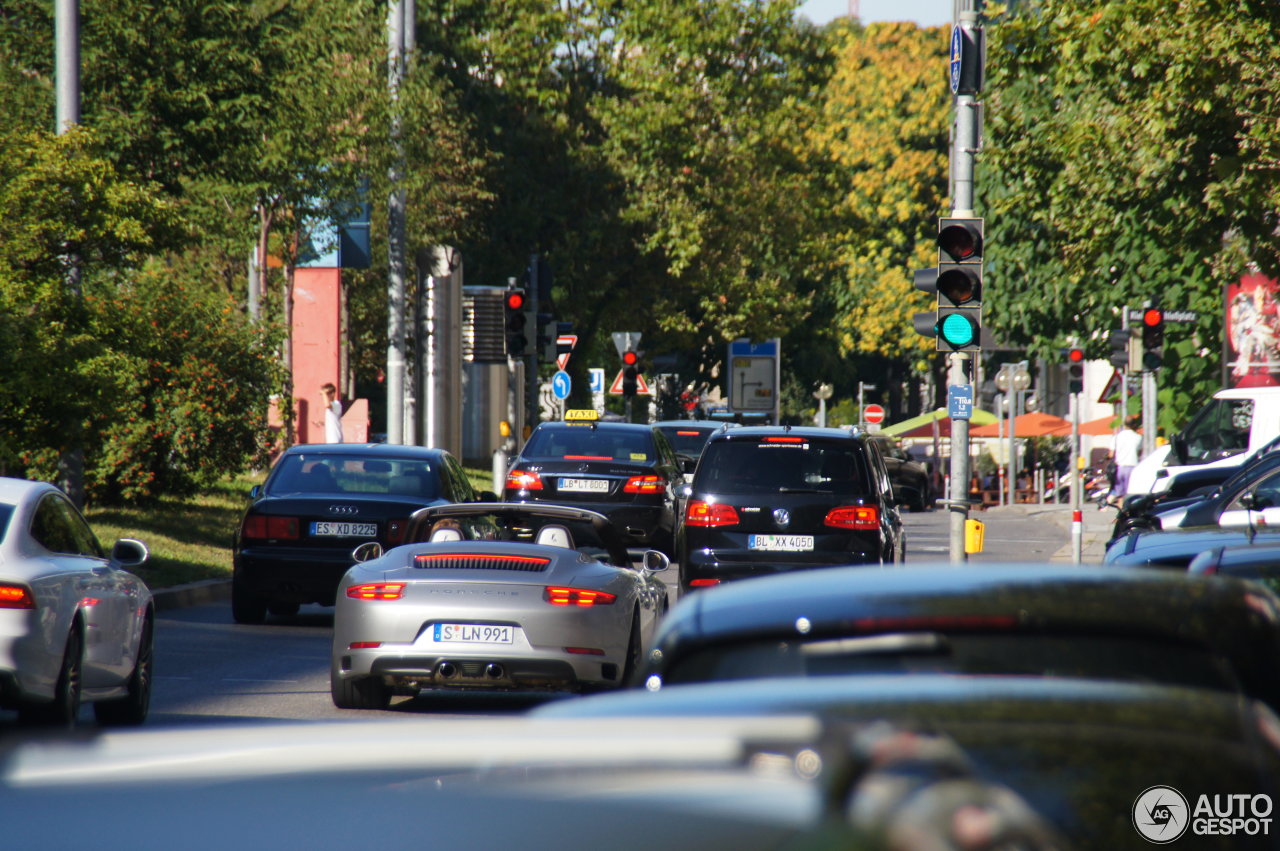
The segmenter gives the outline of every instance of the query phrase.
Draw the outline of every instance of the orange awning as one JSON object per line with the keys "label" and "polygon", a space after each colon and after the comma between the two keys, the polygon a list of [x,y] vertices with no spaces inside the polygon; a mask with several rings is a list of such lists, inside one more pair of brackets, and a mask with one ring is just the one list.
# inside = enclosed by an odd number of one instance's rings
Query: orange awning
{"label": "orange awning", "polygon": [[[1070,422],[1060,417],[1039,412],[1032,412],[1015,417],[1015,436],[1019,438],[1055,435],[1070,434]],[[1007,433],[1001,433],[1001,423],[994,423],[970,429],[970,436],[977,438],[1008,437]],[[1003,428],[1007,432],[1008,424],[1005,420]],[[1061,431],[1065,427],[1065,432]]]}

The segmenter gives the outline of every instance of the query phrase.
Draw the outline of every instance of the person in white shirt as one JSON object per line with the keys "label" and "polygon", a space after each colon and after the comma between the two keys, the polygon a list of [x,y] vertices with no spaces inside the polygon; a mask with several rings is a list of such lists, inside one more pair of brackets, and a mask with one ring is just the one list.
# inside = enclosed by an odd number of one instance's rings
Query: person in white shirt
{"label": "person in white shirt", "polygon": [[1136,429],[1140,422],[1138,415],[1131,415],[1127,419],[1123,428],[1114,436],[1113,459],[1116,466],[1116,473],[1112,488],[1110,500],[1113,504],[1120,504],[1127,492],[1129,476],[1139,462],[1142,439],[1141,435]]}
{"label": "person in white shirt", "polygon": [[343,436],[341,420],[342,412],[342,405],[336,398],[336,386],[332,383],[325,383],[320,387],[324,401],[324,419],[325,443],[343,443]]}

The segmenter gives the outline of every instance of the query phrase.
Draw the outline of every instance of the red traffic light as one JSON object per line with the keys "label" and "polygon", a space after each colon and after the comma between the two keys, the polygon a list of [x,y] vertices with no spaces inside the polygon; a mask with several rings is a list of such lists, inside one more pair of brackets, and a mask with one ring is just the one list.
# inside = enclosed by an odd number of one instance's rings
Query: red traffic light
{"label": "red traffic light", "polygon": [[622,358],[624,365],[633,366],[638,362],[638,355],[633,351],[629,350],[623,353]]}
{"label": "red traffic light", "polygon": [[1158,308],[1147,308],[1143,311],[1142,320],[1144,327],[1153,328],[1163,325],[1164,315],[1162,310]]}
{"label": "red traffic light", "polygon": [[509,310],[520,310],[524,308],[525,302],[525,295],[523,291],[517,290],[507,291],[505,298],[505,307]]}
{"label": "red traffic light", "polygon": [[1085,357],[1083,350],[1077,348],[1069,349],[1068,356],[1068,360],[1073,363],[1080,363],[1084,361]]}

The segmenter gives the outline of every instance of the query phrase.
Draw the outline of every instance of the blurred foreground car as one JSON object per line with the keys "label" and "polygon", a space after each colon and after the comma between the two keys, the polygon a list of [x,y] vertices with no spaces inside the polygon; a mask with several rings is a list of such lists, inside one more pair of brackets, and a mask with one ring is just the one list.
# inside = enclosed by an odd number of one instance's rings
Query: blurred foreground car
{"label": "blurred foreground car", "polygon": [[654,548],[671,557],[684,477],[683,468],[667,438],[651,425],[600,421],[595,410],[568,410],[565,422],[544,422],[537,425],[509,468],[502,500],[513,503],[549,503],[575,506],[606,515],[622,533],[628,546]]}
{"label": "blurred foreground car", "polygon": [[1166,572],[1032,564],[914,567],[892,570],[841,568],[771,577],[719,587],[683,598],[662,622],[641,680],[650,691],[681,683],[787,676],[795,677],[922,672],[1049,676],[1156,682],[1240,693],[1280,707],[1280,598],[1254,584],[1223,577],[1196,577]]}
{"label": "blurred foreground car", "polygon": [[[617,687],[632,676],[657,621],[667,608],[667,588],[654,574],[670,564],[660,551],[647,551],[640,569],[633,568],[619,532],[604,515],[578,508],[540,504],[481,503],[430,507],[413,514],[407,540],[420,541],[379,555],[380,547],[368,546],[358,556],[376,556],[350,569],[341,582],[334,621],[331,679],[333,703],[343,709],[384,709],[393,694],[415,694],[422,688],[505,689],[583,689]],[[490,521],[497,532],[492,540],[467,540],[462,525]]]}
{"label": "blurred foreground car", "polygon": [[692,484],[678,541],[681,593],[729,581],[803,569],[854,564],[883,565],[905,560],[905,535],[883,459],[862,434],[834,428],[742,427],[713,435],[706,445]]}
{"label": "blurred foreground car", "polygon": [[74,726],[82,701],[93,701],[96,719],[105,724],[141,724],[148,714],[152,682],[154,612],[151,593],[144,582],[126,569],[144,565],[149,553],[141,541],[118,539],[108,556],[77,509],[58,487],[45,483],[0,477],[0,706],[18,710],[22,722]]}
{"label": "blurred foreground car", "polygon": [[[1240,824],[1195,812],[1203,800],[1222,802],[1230,788],[1248,800],[1255,795],[1264,813],[1280,792],[1280,720],[1263,704],[1214,690],[1067,678],[920,674],[913,675],[772,679],[675,686],[656,692],[632,690],[543,705],[532,712],[535,717],[586,723],[611,721],[620,729],[665,718],[683,724],[697,718],[749,717],[759,720],[809,712],[831,724],[879,722],[947,738],[962,750],[978,779],[1010,790],[1046,819],[1070,847],[1081,849],[1149,848],[1144,838],[1166,842],[1185,834],[1174,847],[1223,849],[1275,847],[1277,826],[1273,820],[1265,834],[1247,802]],[[1176,789],[1187,803],[1162,824],[1154,822],[1149,811],[1137,805],[1145,791],[1158,784]],[[975,848],[957,840],[950,845],[906,844],[900,848]]]}
{"label": "blurred foreground car", "polygon": [[263,485],[251,489],[251,501],[233,538],[232,614],[237,623],[262,624],[267,614],[292,615],[305,603],[333,605],[340,578],[353,563],[350,551],[361,542],[374,541],[389,547],[403,542],[409,516],[419,508],[434,504],[475,502],[485,494],[476,492],[457,460],[445,450],[380,444],[322,444],[293,446],[280,456]]}
{"label": "blurred foreground car", "polygon": [[[245,725],[104,735],[92,741],[18,743],[0,766],[0,805],[6,814],[5,843],[12,848],[99,848],[104,837],[129,836],[129,849],[203,851],[242,847],[348,851],[352,848],[575,849],[694,851],[729,849],[736,851],[877,851],[956,848],[1043,851],[1063,847],[1042,817],[1006,788],[979,779],[963,754],[947,740],[872,724],[827,726],[810,714],[787,717],[612,720],[498,719],[438,720],[426,725],[399,722]],[[139,806],[146,808],[146,830],[138,830]]]}

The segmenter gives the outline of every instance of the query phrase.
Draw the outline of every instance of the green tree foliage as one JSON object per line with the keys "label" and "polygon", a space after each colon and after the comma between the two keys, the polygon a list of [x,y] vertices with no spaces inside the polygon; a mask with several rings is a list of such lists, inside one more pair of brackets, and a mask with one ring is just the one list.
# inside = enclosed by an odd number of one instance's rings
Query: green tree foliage
{"label": "green tree foliage", "polygon": [[1198,325],[1171,325],[1166,332],[1166,365],[1160,372],[1162,427],[1181,424],[1192,407],[1218,386],[1223,323],[1222,288],[1252,262],[1274,275],[1280,266],[1280,248],[1274,238],[1280,201],[1280,112],[1276,68],[1280,66],[1280,6],[1266,1],[1189,0],[1176,4],[1153,0],[1024,0],[996,18],[988,30],[987,141],[978,181],[989,222],[987,317],[1005,339],[1045,353],[1071,335],[1081,336],[1093,356],[1105,356],[1107,330],[1120,326],[1118,308],[1156,298],[1165,308],[1198,311]]}
{"label": "green tree foliage", "polygon": [[941,28],[922,29],[911,24],[899,23],[837,28],[837,68],[826,90],[822,119],[808,137],[814,151],[835,161],[834,177],[840,190],[834,242],[839,246],[840,283],[831,292],[842,351],[873,353],[895,358],[911,358],[933,348],[933,342],[912,332],[912,314],[933,308],[927,296],[913,289],[910,269],[930,267],[936,262],[936,217],[946,211],[950,95],[946,77],[947,33]]}

